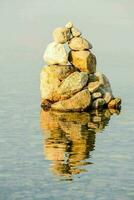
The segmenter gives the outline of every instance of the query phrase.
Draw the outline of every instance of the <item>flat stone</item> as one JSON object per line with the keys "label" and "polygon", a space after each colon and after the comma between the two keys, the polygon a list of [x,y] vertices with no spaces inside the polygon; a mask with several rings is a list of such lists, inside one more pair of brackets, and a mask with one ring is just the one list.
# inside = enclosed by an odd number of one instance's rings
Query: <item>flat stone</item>
{"label": "flat stone", "polygon": [[55,110],[64,111],[82,111],[88,107],[91,103],[91,96],[89,91],[87,90],[89,89],[84,89],[86,90],[83,90],[77,93],[72,97],[68,99],[59,101],[51,105],[51,109]]}
{"label": "flat stone", "polygon": [[66,65],[68,61],[68,56],[66,51],[63,45],[61,44],[55,43],[57,42],[53,42],[48,45],[44,54],[44,61],[49,65],[56,65],[54,64],[61,65]]}
{"label": "flat stone", "polygon": [[114,109],[112,108],[116,109],[120,108],[121,103],[121,99],[119,98],[116,98],[112,99],[108,104],[108,108],[110,109]]}
{"label": "flat stone", "polygon": [[103,98],[100,98],[96,99],[94,102],[93,100],[92,107],[96,109],[101,108],[106,104],[105,100]]}
{"label": "flat stone", "polygon": [[87,84],[88,78],[88,74],[85,72],[76,72],[78,71],[74,72],[67,77],[62,83],[58,89],[57,91],[58,93],[61,97],[61,99],[69,98],[70,97],[74,94],[78,92]]}
{"label": "flat stone", "polygon": [[96,71],[96,57],[89,51],[70,51],[68,59],[70,63],[71,63],[81,71],[88,72],[89,74],[91,73],[95,73]]}
{"label": "flat stone", "polygon": [[92,95],[92,99],[94,100],[95,99],[103,97],[101,96],[103,95],[99,92],[94,92]]}
{"label": "flat stone", "polygon": [[92,93],[96,92],[100,86],[100,85],[99,81],[94,81],[96,82],[90,82],[88,85],[88,90]]}
{"label": "flat stone", "polygon": [[73,36],[74,37],[78,37],[82,34],[77,28],[73,27],[71,28],[71,32]]}
{"label": "flat stone", "polygon": [[73,23],[72,22],[68,22],[65,26],[66,28],[71,29],[73,27]]}
{"label": "flat stone", "polygon": [[79,50],[77,51],[83,50],[87,50],[92,48],[92,45],[85,39],[81,37],[73,37],[69,42],[69,44],[68,44],[70,48],[70,49],[75,50]]}
{"label": "flat stone", "polygon": [[[64,79],[76,70],[75,69],[73,66],[64,66],[50,65],[52,66],[47,66],[43,67],[43,68],[40,75],[40,85],[41,97],[43,100],[46,99],[51,101],[55,101],[59,99],[61,97],[57,96],[57,92],[58,88],[61,84]],[[49,106],[49,103],[48,104]]]}
{"label": "flat stone", "polygon": [[66,27],[60,27],[56,28],[53,32],[53,38],[56,43],[64,44],[65,43],[68,41],[70,32]]}

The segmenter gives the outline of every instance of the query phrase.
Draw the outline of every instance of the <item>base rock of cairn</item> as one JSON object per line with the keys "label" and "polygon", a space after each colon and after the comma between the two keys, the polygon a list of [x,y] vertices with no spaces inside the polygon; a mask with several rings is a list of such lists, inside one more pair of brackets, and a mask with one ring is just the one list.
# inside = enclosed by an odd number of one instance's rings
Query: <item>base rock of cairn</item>
{"label": "base rock of cairn", "polygon": [[[94,109],[111,108],[120,108],[121,102],[121,98],[115,98],[113,95],[110,83],[107,77],[103,74],[99,72],[96,72],[96,59],[95,55],[91,52],[92,44],[82,37],[82,33],[76,28],[75,28],[71,22],[68,22],[65,27],[60,27],[55,29],[53,33],[53,37],[54,41],[49,44],[46,49],[44,55],[44,60],[47,64],[47,66],[44,66],[41,72],[40,77],[41,103],[42,108],[45,110],[71,111],[81,111]],[[71,49],[68,53],[66,49]]]}

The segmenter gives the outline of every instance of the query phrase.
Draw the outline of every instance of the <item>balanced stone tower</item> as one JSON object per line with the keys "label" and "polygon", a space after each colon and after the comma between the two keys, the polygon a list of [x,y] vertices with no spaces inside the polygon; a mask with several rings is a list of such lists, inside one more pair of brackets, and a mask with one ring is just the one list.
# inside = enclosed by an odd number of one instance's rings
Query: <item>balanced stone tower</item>
{"label": "balanced stone tower", "polygon": [[94,109],[113,108],[119,108],[121,103],[121,98],[114,98],[108,78],[103,74],[96,71],[96,64],[97,64],[95,55],[91,52],[92,46],[86,39],[82,37],[82,32],[75,28],[71,22],[68,22],[65,27],[61,27],[57,28],[53,31],[53,37],[54,41],[49,44],[46,49],[44,55],[44,60],[47,64],[47,66],[43,67],[40,77],[41,103],[42,108],[45,110],[52,109],[50,110],[67,111],[81,111]]}

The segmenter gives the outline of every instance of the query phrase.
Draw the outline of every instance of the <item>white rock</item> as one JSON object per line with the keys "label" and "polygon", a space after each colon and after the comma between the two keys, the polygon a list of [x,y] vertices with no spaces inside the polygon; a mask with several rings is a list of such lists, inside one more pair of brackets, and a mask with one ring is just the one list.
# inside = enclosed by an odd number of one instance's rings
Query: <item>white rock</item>
{"label": "white rock", "polygon": [[68,22],[65,26],[66,28],[71,29],[73,27],[73,23],[72,22]]}
{"label": "white rock", "polygon": [[53,65],[55,64],[62,65],[66,65],[68,61],[68,56],[66,51],[63,45],[61,44],[55,43],[57,42],[54,42],[50,43],[47,47],[43,57],[44,57],[44,61],[49,65]]}

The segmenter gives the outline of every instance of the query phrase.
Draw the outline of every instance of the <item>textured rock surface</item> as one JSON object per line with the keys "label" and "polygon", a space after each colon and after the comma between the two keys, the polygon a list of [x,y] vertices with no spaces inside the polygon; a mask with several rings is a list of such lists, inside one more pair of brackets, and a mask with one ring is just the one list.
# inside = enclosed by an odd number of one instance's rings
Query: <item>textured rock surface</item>
{"label": "textured rock surface", "polygon": [[57,64],[62,65],[66,65],[68,61],[68,56],[66,51],[63,45],[61,44],[55,43],[57,42],[53,42],[48,45],[44,54],[44,61],[49,65],[53,65]]}
{"label": "textured rock surface", "polygon": [[96,82],[91,82],[88,84],[88,88],[91,93],[93,93],[97,91],[99,89],[100,85],[99,81],[94,81]]}
{"label": "textured rock surface", "polygon": [[74,94],[82,89],[86,84],[88,80],[88,74],[85,72],[75,72],[71,74],[63,81],[63,82],[57,91],[61,97],[62,99],[70,97]]}
{"label": "textured rock surface", "polygon": [[75,68],[71,66],[62,66],[52,65],[50,66],[45,66],[42,70],[40,76],[40,83],[41,97],[42,99],[46,99],[52,101],[58,100],[56,99],[60,97],[57,96],[57,92],[58,88],[61,84],[63,80],[73,72],[75,71]]}
{"label": "textured rock surface", "polygon": [[77,28],[73,27],[71,28],[71,32],[73,36],[74,37],[78,37],[82,34]]}
{"label": "textured rock surface", "polygon": [[69,31],[66,27],[60,27],[56,28],[53,32],[53,37],[55,42],[58,43],[64,44],[65,43],[68,41],[70,32]]}
{"label": "textured rock surface", "polygon": [[69,47],[73,50],[87,50],[92,48],[92,45],[85,39],[81,37],[73,37],[69,42]]}
{"label": "textured rock surface", "polygon": [[96,59],[94,55],[89,51],[70,51],[69,55],[69,59],[68,57],[70,63],[71,63],[81,71],[83,71],[91,73],[95,73],[96,71]]}
{"label": "textured rock surface", "polygon": [[88,107],[91,103],[91,96],[89,91],[87,90],[89,89],[84,89],[86,90],[83,90],[79,92],[72,97],[68,99],[60,101],[57,102],[51,105],[51,107],[53,110],[66,111],[82,111]]}

